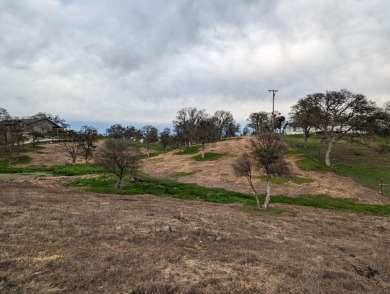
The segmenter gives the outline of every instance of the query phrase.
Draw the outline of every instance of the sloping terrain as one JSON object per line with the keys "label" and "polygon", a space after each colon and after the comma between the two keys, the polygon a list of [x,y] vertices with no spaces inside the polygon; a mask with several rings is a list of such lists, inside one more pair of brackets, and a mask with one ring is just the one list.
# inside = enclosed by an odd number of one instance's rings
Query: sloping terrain
{"label": "sloping terrain", "polygon": [[[178,180],[183,182],[194,183],[210,187],[218,187],[236,191],[251,193],[249,186],[245,178],[236,178],[233,173],[231,166],[237,155],[248,150],[248,139],[245,138],[240,140],[221,141],[207,146],[206,152],[214,152],[226,154],[221,158],[214,161],[196,161],[191,157],[195,155],[175,155],[176,152],[171,152],[164,154],[145,160],[143,169],[149,174],[155,177],[163,178],[173,176],[179,172],[187,173],[186,177],[179,177]],[[355,198],[364,203],[379,204],[390,203],[389,199],[378,194],[378,192],[367,188],[355,182],[351,179],[339,176],[333,173],[308,172],[299,170],[295,164],[295,158],[288,158],[295,176],[305,178],[309,178],[314,181],[310,183],[297,184],[290,182],[280,185],[272,185],[272,193],[276,195],[282,195],[293,196],[307,194],[327,194],[333,197],[348,198]],[[254,179],[259,191],[266,191],[266,182]]]}

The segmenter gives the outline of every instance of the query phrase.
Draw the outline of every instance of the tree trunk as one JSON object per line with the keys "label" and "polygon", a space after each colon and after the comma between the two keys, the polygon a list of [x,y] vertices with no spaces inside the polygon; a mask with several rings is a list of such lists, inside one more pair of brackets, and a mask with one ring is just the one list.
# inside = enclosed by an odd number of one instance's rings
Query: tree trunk
{"label": "tree trunk", "polygon": [[259,210],[261,210],[261,208],[257,192],[252,182],[251,178],[249,178],[248,181],[251,187],[253,192],[254,192],[256,200],[256,203]]}
{"label": "tree trunk", "polygon": [[330,160],[332,152],[334,146],[334,142],[333,141],[329,141],[328,144],[328,148],[326,152],[325,161],[326,166],[330,167],[331,165],[331,160]]}
{"label": "tree trunk", "polygon": [[75,165],[77,156],[77,153],[72,153],[71,155],[72,161],[72,165]]}
{"label": "tree trunk", "polygon": [[119,177],[118,176],[118,180],[116,184],[116,189],[119,189],[120,188],[121,180],[123,178]]}
{"label": "tree trunk", "polygon": [[269,202],[270,204],[271,192],[271,176],[267,175],[267,188],[266,197],[262,208],[263,210],[267,210],[268,208]]}
{"label": "tree trunk", "polygon": [[121,181],[123,176],[124,170],[122,169],[121,168],[119,174],[117,174],[118,180],[116,184],[116,189],[119,189],[121,184]]}
{"label": "tree trunk", "polygon": [[201,157],[204,158],[205,154],[205,144],[202,144]]}

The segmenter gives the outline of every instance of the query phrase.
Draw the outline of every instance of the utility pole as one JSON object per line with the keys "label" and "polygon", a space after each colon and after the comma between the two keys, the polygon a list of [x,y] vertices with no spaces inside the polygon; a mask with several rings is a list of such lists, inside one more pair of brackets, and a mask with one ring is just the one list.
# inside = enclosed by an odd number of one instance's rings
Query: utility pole
{"label": "utility pole", "polygon": [[273,90],[268,90],[268,91],[273,93],[273,97],[272,112],[272,132],[274,132],[275,128],[275,116],[274,109],[275,97],[275,93],[279,91],[278,90],[272,89]]}

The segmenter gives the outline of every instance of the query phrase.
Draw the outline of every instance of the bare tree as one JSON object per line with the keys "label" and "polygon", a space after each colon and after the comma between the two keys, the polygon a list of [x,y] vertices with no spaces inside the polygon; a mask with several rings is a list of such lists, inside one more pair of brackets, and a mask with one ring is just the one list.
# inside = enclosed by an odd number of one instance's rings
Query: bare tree
{"label": "bare tree", "polygon": [[260,201],[259,203],[258,193],[253,183],[252,179],[253,177],[254,163],[253,159],[250,154],[249,154],[245,152],[240,155],[232,165],[235,176],[240,177],[245,177],[247,180],[251,188],[255,195],[256,201],[257,206],[259,210],[261,210]]}
{"label": "bare tree", "polygon": [[97,129],[92,126],[88,126],[84,125],[86,126],[82,126],[79,132],[79,136],[80,140],[79,145],[84,157],[86,163],[88,163],[88,161],[93,155],[94,148],[96,147],[95,144],[98,138],[98,133]]}
{"label": "bare tree", "polygon": [[139,148],[133,145],[129,140],[123,139],[108,139],[104,144],[104,146],[98,149],[95,159],[95,162],[99,165],[103,166],[107,170],[117,176],[116,189],[120,188],[123,177],[127,174],[134,179],[141,165],[140,159],[142,154]]}
{"label": "bare tree", "polygon": [[[265,174],[267,182],[266,197],[262,209],[267,211],[271,196],[271,178],[276,176],[283,177],[288,177],[292,174],[290,168],[284,157],[284,155],[287,150],[287,146],[283,143],[278,135],[270,132],[265,132],[257,135],[255,139],[250,139],[251,156],[245,155],[240,156],[233,165],[233,168],[235,175],[240,177],[245,176],[256,196],[257,192],[253,185],[252,181],[253,167],[255,167]],[[257,198],[258,207],[260,207],[258,202]]]}
{"label": "bare tree", "polygon": [[81,143],[80,135],[74,131],[72,129],[71,131],[67,131],[63,133],[62,134],[63,144],[65,152],[68,153],[71,158],[73,166],[76,162],[77,156],[80,152],[81,148],[80,141]]}

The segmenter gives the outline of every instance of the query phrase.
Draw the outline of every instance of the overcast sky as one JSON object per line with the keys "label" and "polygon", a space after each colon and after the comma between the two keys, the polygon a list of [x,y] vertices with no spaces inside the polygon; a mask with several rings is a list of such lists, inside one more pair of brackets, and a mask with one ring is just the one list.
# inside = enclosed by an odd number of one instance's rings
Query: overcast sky
{"label": "overcast sky", "polygon": [[237,121],[244,122],[252,111],[272,111],[272,94],[267,90],[277,89],[275,107],[286,116],[292,104],[309,93],[345,88],[355,93],[362,93],[381,106],[390,99],[390,0],[282,0],[278,1],[222,0],[131,0],[0,0],[0,107],[6,108],[12,116],[26,116],[41,112],[57,114],[75,127],[85,124],[107,127],[115,123],[140,126],[147,124],[170,127],[179,109],[191,106],[213,113],[217,110],[231,111]]}

